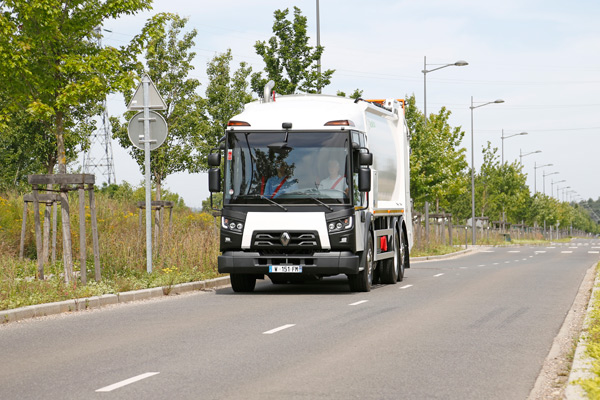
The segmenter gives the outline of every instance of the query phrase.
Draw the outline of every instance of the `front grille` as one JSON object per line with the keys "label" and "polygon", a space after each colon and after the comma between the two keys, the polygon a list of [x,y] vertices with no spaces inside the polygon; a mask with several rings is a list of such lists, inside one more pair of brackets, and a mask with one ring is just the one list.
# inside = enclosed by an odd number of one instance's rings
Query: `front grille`
{"label": "front grille", "polygon": [[314,250],[320,249],[320,242],[318,233],[315,231],[256,231],[253,235],[251,248],[259,250],[278,250],[283,251]]}

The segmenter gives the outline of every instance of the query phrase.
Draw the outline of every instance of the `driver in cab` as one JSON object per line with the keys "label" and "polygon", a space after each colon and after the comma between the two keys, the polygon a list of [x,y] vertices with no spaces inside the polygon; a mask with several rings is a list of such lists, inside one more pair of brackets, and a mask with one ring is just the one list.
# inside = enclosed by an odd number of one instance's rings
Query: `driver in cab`
{"label": "driver in cab", "polygon": [[277,197],[289,190],[293,190],[296,186],[296,180],[291,178],[288,165],[282,161],[277,162],[277,176],[270,177],[267,181],[265,185],[264,196],[272,199]]}

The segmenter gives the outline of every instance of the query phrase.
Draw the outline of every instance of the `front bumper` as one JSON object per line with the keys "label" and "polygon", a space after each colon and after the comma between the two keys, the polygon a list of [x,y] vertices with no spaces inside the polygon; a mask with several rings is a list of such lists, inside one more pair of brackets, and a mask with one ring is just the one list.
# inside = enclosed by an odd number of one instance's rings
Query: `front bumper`
{"label": "front bumper", "polygon": [[269,265],[302,265],[302,275],[322,275],[355,274],[359,273],[359,256],[347,251],[316,252],[310,255],[282,254],[275,254],[261,255],[257,252],[243,251],[227,251],[218,257],[218,272],[224,273],[269,274]]}

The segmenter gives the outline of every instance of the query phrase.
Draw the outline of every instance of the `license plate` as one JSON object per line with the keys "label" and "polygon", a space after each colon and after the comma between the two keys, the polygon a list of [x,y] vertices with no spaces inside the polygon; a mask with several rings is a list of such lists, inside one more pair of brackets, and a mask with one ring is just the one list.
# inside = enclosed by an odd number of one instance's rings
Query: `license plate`
{"label": "license plate", "polygon": [[270,267],[269,265],[269,272],[272,273],[302,273],[302,266],[285,266],[279,265],[275,266],[271,265]]}

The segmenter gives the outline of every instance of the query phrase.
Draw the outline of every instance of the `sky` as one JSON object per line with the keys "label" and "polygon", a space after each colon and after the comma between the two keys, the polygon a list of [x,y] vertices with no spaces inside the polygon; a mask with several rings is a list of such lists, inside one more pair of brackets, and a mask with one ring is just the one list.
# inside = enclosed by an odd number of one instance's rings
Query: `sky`
{"label": "sky", "polygon": [[[465,135],[462,143],[471,165],[471,133],[475,144],[475,167],[478,171],[482,161],[482,148],[489,142],[501,152],[502,137],[527,132],[504,140],[504,159],[510,163],[521,158],[530,190],[557,195],[557,188],[570,187],[559,192],[560,200],[598,199],[600,194],[600,103],[600,3],[596,0],[577,0],[570,2],[550,0],[506,0],[502,2],[482,0],[361,1],[355,0],[320,0],[320,38],[325,50],[322,57],[323,69],[335,69],[331,84],[322,91],[326,94],[335,94],[339,90],[351,93],[357,88],[363,90],[363,98],[403,98],[414,94],[419,108],[424,108],[424,56],[429,70],[461,60],[468,61],[468,66],[450,66],[427,74],[427,111],[435,114],[443,106],[451,111],[450,125],[462,127]],[[188,29],[197,29],[195,69],[191,75],[207,85],[206,65],[216,55],[231,49],[234,58],[231,69],[237,69],[240,61],[246,62],[256,71],[263,70],[263,64],[253,47],[257,40],[267,40],[272,36],[273,12],[277,9],[299,7],[308,19],[308,30],[312,45],[316,44],[316,0],[225,0],[221,1],[155,0],[152,11],[105,22],[103,45],[124,46],[139,32],[149,17],[159,12],[171,12],[189,18]],[[199,207],[209,194],[206,174],[177,173],[166,178],[165,187],[183,197],[188,206]],[[117,183],[124,181],[138,185],[144,180],[140,169],[126,151],[113,141],[113,151]],[[124,117],[125,106],[122,96],[114,94],[107,99],[109,115]],[[501,98],[505,103],[483,105]],[[471,98],[475,107],[471,126]],[[97,181],[106,180],[98,175]]]}

